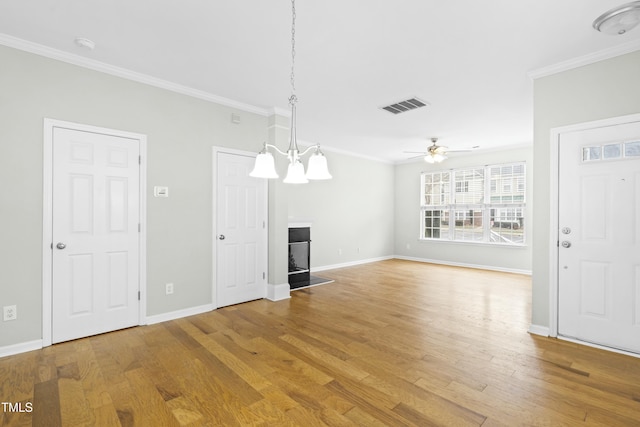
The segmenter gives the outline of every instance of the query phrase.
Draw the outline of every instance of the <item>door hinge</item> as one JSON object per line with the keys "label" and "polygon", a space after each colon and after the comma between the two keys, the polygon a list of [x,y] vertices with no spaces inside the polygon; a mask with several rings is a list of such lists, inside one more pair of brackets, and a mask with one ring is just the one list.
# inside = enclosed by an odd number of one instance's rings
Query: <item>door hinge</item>
{"label": "door hinge", "polygon": [[141,293],[142,292],[138,291],[138,298],[139,302],[141,298]]}
{"label": "door hinge", "polygon": [[139,222],[138,227],[138,231],[140,234],[141,230],[141,225]]}
{"label": "door hinge", "polygon": [[266,221],[263,221],[263,229],[266,228]]}
{"label": "door hinge", "polygon": [[141,165],[141,155],[139,155],[139,165]]}
{"label": "door hinge", "polygon": [[266,279],[266,274],[264,271],[262,275],[263,280]]}

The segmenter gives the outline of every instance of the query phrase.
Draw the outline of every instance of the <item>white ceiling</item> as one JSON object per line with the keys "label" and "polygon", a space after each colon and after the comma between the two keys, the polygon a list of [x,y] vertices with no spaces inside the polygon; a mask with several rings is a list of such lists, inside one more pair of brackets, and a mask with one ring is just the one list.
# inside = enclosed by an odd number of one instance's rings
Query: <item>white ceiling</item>
{"label": "white ceiling", "polygon": [[[607,36],[592,29],[592,20],[625,0],[469,0],[447,1],[425,0],[298,0],[296,34],[296,85],[298,100],[298,136],[301,141],[319,143],[325,148],[347,151],[390,161],[400,161],[408,157],[403,151],[425,150],[429,136],[439,137],[442,144],[454,148],[480,145],[482,149],[533,142],[533,84],[528,72],[614,48],[640,47],[640,27],[622,36]],[[291,2],[286,0],[55,0],[0,0],[0,33],[265,109],[288,109],[291,56]],[[414,96],[428,102],[431,106],[394,116],[379,107]],[[89,38],[97,44],[93,52],[75,45],[75,37]],[[256,141],[257,151],[263,141]]]}

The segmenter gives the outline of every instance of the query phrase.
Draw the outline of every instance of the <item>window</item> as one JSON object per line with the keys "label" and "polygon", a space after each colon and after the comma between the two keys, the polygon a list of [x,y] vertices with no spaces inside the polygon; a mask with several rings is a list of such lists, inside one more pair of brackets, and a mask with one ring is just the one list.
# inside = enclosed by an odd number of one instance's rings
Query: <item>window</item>
{"label": "window", "polygon": [[591,146],[583,147],[582,152],[582,162],[590,162],[604,160],[610,160],[623,159],[640,156],[640,141],[630,141],[632,142],[616,143],[602,144]]}
{"label": "window", "polygon": [[470,242],[515,245],[523,245],[525,241],[525,162],[487,166],[426,173],[421,174],[421,239]]}

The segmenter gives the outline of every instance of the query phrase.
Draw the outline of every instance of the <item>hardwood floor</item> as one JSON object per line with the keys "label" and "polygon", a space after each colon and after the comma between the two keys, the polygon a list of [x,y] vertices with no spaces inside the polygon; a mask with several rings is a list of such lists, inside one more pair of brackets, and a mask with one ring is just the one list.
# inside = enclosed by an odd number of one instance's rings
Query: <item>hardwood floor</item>
{"label": "hardwood floor", "polygon": [[526,276],[393,260],[323,272],[321,276],[334,279],[334,283],[293,292],[290,300],[275,302],[259,300],[161,324],[130,329],[60,344],[37,351],[0,359],[0,401],[32,405],[32,412],[0,411],[0,426],[231,426],[236,425],[281,426],[352,425],[373,426],[442,425],[465,426],[530,425],[551,426],[600,425],[611,426],[640,425],[640,359],[529,334],[531,289],[530,278]]}

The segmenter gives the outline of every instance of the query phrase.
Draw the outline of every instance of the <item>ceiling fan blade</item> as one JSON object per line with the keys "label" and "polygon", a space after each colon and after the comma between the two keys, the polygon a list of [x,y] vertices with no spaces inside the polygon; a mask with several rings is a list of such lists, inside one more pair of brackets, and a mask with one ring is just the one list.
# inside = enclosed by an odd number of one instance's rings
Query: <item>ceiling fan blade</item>
{"label": "ceiling fan blade", "polygon": [[456,149],[449,149],[446,151],[451,152],[467,152],[472,151],[480,147],[478,146],[474,146],[472,147],[468,147]]}
{"label": "ceiling fan blade", "polygon": [[420,154],[416,156],[408,157],[407,160],[415,159],[418,158],[423,157],[428,154],[423,153],[421,154]]}
{"label": "ceiling fan blade", "polygon": [[428,152],[420,151],[421,152],[413,151],[403,151],[403,153],[408,154],[420,154],[424,155],[428,154]]}

